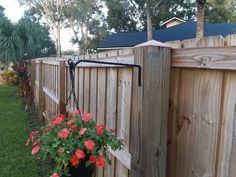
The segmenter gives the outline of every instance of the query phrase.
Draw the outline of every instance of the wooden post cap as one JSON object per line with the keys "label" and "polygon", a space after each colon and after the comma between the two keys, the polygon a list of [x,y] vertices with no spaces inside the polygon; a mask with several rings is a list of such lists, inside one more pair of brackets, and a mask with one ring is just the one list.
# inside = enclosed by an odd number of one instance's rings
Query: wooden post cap
{"label": "wooden post cap", "polygon": [[135,48],[138,47],[150,46],[163,47],[171,48],[171,46],[167,44],[154,40],[152,40],[136,45]]}

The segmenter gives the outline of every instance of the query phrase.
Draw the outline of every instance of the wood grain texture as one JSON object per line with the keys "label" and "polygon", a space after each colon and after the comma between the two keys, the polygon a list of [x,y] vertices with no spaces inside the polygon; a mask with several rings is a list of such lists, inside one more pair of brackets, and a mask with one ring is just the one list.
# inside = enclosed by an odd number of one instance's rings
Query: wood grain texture
{"label": "wood grain texture", "polygon": [[206,48],[188,49],[174,49],[172,55],[172,61],[171,66],[174,67],[181,67],[198,68],[215,69],[219,69],[236,70],[236,47],[214,47],[210,48]]}
{"label": "wood grain texture", "polygon": [[[117,68],[111,68],[107,70],[107,94],[106,99],[107,97],[106,114],[106,128],[111,129],[116,129],[117,111],[117,88],[118,86],[117,81],[118,73]],[[111,166],[107,165],[104,170],[104,177],[115,177],[115,170],[116,166],[115,162],[115,158],[110,154],[111,160]]]}
{"label": "wood grain texture", "polygon": [[228,46],[236,46],[236,34],[232,34],[230,35],[229,35],[225,37],[227,47]]}
{"label": "wood grain texture", "polygon": [[[132,69],[130,68],[119,68],[118,87],[118,98],[117,127],[117,136],[124,140],[124,149],[129,152],[130,134],[130,124],[131,104],[131,100],[132,80]],[[116,165],[116,177],[128,177],[128,170],[117,158]]]}
{"label": "wood grain texture", "polygon": [[169,41],[164,43],[167,44],[173,48],[182,48],[182,42],[179,40],[175,40],[177,41]]}
{"label": "wood grain texture", "polygon": [[[59,65],[59,78],[57,76],[56,79],[57,80],[59,79],[59,87],[57,87],[57,91],[59,88],[59,113],[65,113],[66,111],[65,98],[66,100],[65,95],[66,83],[65,85],[66,81],[65,83],[66,76],[65,74],[66,70],[66,66],[64,61],[61,61]],[[58,76],[58,73],[57,74]]]}
{"label": "wood grain texture", "polygon": [[223,37],[221,36],[208,36],[210,37],[205,37],[201,39],[200,40],[196,38],[183,40],[182,43],[183,48],[188,48],[205,47],[222,46],[224,46],[224,42],[225,42]]}
{"label": "wood grain texture", "polygon": [[167,177],[175,177],[176,171],[176,148],[177,148],[176,144],[177,126],[176,126],[178,114],[178,106],[179,90],[179,79],[181,70],[178,68],[173,68],[171,69],[170,86],[170,92],[169,105],[168,124],[168,128],[167,147]]}
{"label": "wood grain texture", "polygon": [[176,177],[202,177],[215,176],[215,170],[217,150],[217,143],[220,119],[221,113],[220,114],[221,102],[221,95],[223,79],[223,71],[217,71],[193,69],[185,69],[181,71],[180,81],[179,102],[177,125],[177,132],[176,139],[177,143],[176,169]]}
{"label": "wood grain texture", "polygon": [[84,71],[84,98],[83,96],[84,102],[84,113],[89,113],[90,103],[90,68],[85,68]]}
{"label": "wood grain texture", "polygon": [[97,115],[97,68],[91,68],[90,81],[91,82],[90,85],[90,112],[93,113],[93,114],[96,119]]}
{"label": "wood grain texture", "polygon": [[78,100],[79,104],[79,108],[83,114],[85,113],[84,110],[84,78],[85,80],[84,75],[84,68],[79,68],[75,70],[79,72],[77,73],[75,73],[75,80],[78,80],[78,85],[76,84],[74,84],[78,86],[77,87],[76,89],[78,94],[77,95]]}
{"label": "wood grain texture", "polygon": [[170,73],[170,66],[171,52],[169,48],[153,47],[148,46],[144,47],[135,48],[135,63],[141,65],[142,69],[142,86],[138,88],[137,81],[137,76],[135,72],[133,80],[132,113],[132,122],[131,130],[132,128],[131,141],[131,177],[161,177],[166,176],[166,162],[167,130],[168,108],[169,93]]}
{"label": "wood grain texture", "polygon": [[[97,97],[97,124],[106,124],[106,117],[105,119],[106,113],[106,78],[106,68],[98,68],[98,80]],[[97,168],[96,171],[96,177],[104,177],[104,172],[103,168]]]}
{"label": "wood grain texture", "polygon": [[35,87],[36,73],[36,67],[35,69],[36,66],[35,61],[31,61],[30,66],[30,80],[31,94],[31,99],[32,103],[34,103],[35,93],[36,95],[35,91]]}
{"label": "wood grain texture", "polygon": [[39,91],[38,106],[39,104],[38,111],[38,118],[41,120],[43,120],[43,113],[45,109],[45,96],[43,90],[44,84],[43,86],[45,75],[44,70],[44,66],[42,62],[42,60],[39,65],[39,71],[38,71],[39,76],[38,80],[39,78]]}
{"label": "wood grain texture", "polygon": [[235,120],[236,116],[236,106],[235,108],[236,102],[236,72],[230,72],[226,71],[225,74],[223,86],[224,90],[222,90],[222,119],[220,123],[221,127],[221,129],[219,139],[219,143],[218,159],[218,163],[216,167],[217,171],[217,177],[232,177],[236,176],[236,167],[235,169],[236,161],[236,128],[236,124]]}

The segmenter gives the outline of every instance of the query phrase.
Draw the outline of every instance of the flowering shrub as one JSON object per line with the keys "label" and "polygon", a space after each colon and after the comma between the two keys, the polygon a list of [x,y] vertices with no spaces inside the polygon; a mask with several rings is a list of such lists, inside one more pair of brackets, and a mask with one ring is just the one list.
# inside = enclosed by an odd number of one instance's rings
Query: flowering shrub
{"label": "flowering shrub", "polygon": [[31,132],[30,136],[26,144],[32,144],[32,154],[37,155],[41,158],[45,160],[46,158],[53,159],[55,164],[53,177],[58,176],[64,174],[68,174],[68,168],[70,165],[76,167],[80,164],[81,161],[85,160],[85,167],[91,166],[95,167],[96,166],[102,167],[105,166],[106,160],[110,165],[111,161],[108,156],[108,150],[109,146],[112,150],[121,150],[123,147],[123,141],[117,138],[112,134],[113,130],[109,130],[105,129],[104,124],[96,125],[91,113],[83,115],[81,115],[79,111],[75,111],[73,114],[66,118],[64,115],[58,115],[54,117],[51,123],[43,127],[38,131]]}

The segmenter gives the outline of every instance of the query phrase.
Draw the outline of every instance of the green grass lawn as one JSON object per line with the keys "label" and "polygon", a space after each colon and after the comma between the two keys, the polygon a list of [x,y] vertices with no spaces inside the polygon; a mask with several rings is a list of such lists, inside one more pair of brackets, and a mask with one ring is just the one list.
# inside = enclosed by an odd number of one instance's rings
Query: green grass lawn
{"label": "green grass lawn", "polygon": [[34,110],[24,111],[25,106],[22,102],[22,100],[17,97],[17,88],[13,86],[0,86],[0,177],[38,177],[51,176],[45,173],[50,171],[42,166],[42,162],[37,161],[31,154],[31,148],[26,146],[25,145],[29,134],[32,128],[36,128],[38,126],[38,122],[35,116],[33,116]]}

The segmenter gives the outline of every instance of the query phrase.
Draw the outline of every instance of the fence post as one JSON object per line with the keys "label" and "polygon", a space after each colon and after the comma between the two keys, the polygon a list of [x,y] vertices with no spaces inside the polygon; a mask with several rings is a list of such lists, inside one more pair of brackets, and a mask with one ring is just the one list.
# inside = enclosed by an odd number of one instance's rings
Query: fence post
{"label": "fence post", "polygon": [[59,66],[59,113],[66,113],[65,97],[65,90],[66,92],[65,88],[66,90],[65,83],[65,79],[66,65],[65,61],[60,61]]}
{"label": "fence post", "polygon": [[160,43],[153,40],[134,47],[134,63],[142,67],[141,87],[138,87],[138,76],[137,72],[134,72],[133,82],[132,109],[131,140],[131,177],[165,177],[166,175],[167,128],[168,107],[169,97],[171,51],[171,49],[166,44]]}
{"label": "fence post", "polygon": [[43,113],[45,110],[45,97],[43,89],[44,85],[44,79],[45,75],[43,67],[43,60],[41,60],[39,66],[39,101],[38,105],[39,103],[38,112],[38,118],[41,120],[43,120]]}
{"label": "fence post", "polygon": [[31,61],[30,64],[30,84],[31,88],[30,86],[31,90],[31,103],[34,104],[34,100],[35,96],[34,92],[35,90],[35,84],[36,74],[35,61]]}

